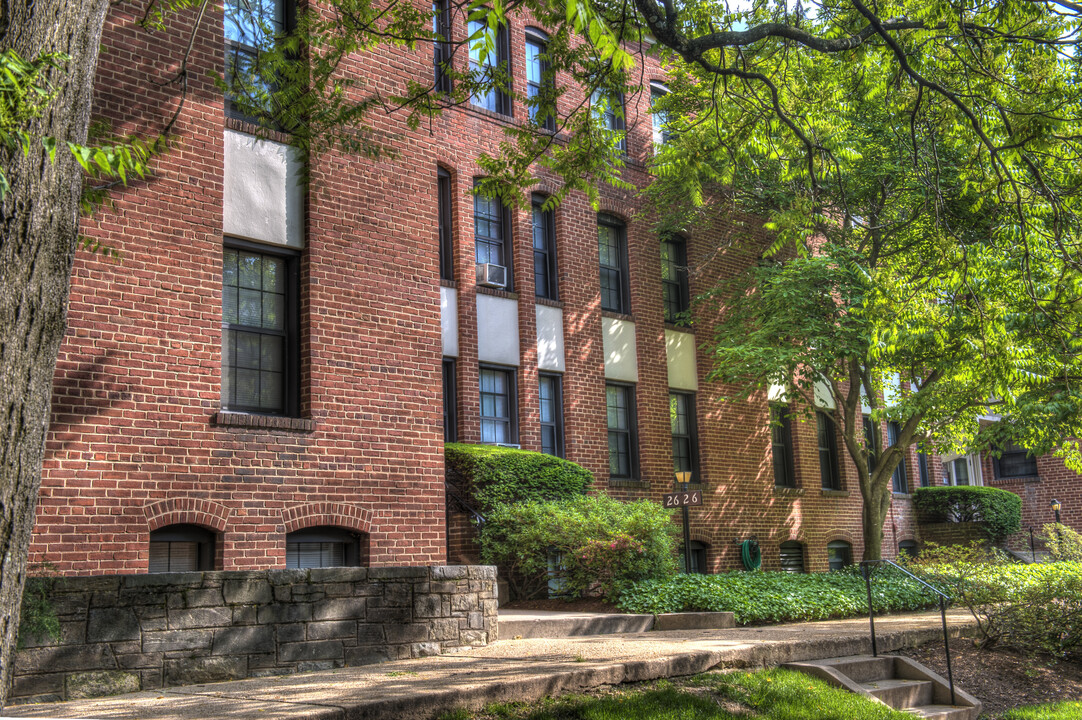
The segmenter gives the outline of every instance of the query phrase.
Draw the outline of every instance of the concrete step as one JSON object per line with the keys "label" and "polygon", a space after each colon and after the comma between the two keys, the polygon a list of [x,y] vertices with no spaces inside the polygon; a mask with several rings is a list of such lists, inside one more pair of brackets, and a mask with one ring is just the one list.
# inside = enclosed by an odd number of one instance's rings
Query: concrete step
{"label": "concrete step", "polygon": [[930,704],[933,700],[933,682],[926,680],[896,679],[880,680],[868,683],[861,683],[861,687],[865,689],[869,694],[895,709],[904,709]]}
{"label": "concrete step", "polygon": [[903,711],[928,720],[969,720],[976,717],[973,713],[973,708],[968,707],[945,705],[929,704],[923,706],[908,708]]}
{"label": "concrete step", "polygon": [[501,640],[544,638],[558,638],[593,635],[647,632],[653,628],[655,616],[646,614],[568,613],[570,612],[499,610],[498,635]]}
{"label": "concrete step", "polygon": [[805,667],[818,667],[844,676],[855,683],[867,683],[894,678],[894,658],[889,656],[874,657],[870,656],[846,656],[848,657],[833,658],[797,663],[791,663],[792,668],[805,672]]}

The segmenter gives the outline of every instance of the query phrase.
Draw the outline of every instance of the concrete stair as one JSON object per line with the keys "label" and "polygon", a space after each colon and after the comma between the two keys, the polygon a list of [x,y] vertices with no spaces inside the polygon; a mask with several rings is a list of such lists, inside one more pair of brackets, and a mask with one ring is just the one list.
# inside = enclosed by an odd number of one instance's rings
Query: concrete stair
{"label": "concrete stair", "polygon": [[928,720],[976,720],[981,710],[981,702],[955,685],[955,704],[951,705],[949,685],[945,679],[911,659],[898,656],[850,656],[812,661],[789,663],[782,667],[817,677],[836,687],[842,688]]}
{"label": "concrete stair", "polygon": [[498,619],[498,637],[502,640],[550,638],[549,639],[594,635],[641,633],[649,631],[678,631],[724,629],[735,627],[734,615],[730,612],[694,612],[653,615],[647,614],[618,614],[577,612],[505,610],[501,608]]}

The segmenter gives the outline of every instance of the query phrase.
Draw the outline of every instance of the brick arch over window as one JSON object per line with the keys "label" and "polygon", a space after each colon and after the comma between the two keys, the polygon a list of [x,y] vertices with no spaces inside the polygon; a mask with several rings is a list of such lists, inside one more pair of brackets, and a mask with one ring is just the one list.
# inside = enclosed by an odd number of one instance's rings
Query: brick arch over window
{"label": "brick arch over window", "polygon": [[827,543],[839,540],[844,541],[855,547],[857,543],[853,535],[850,531],[842,530],[834,530],[826,535],[823,542]]}
{"label": "brick arch over window", "polygon": [[627,225],[631,225],[630,218],[636,217],[636,210],[627,203],[611,199],[599,198],[599,214],[608,215]]}
{"label": "brick arch over window", "polygon": [[331,502],[321,502],[302,505],[284,509],[282,513],[283,531],[287,534],[305,528],[319,526],[330,526],[343,528],[369,534],[371,524],[371,511],[360,506]]}
{"label": "brick arch over window", "polygon": [[148,530],[153,531],[166,526],[180,524],[198,525],[219,532],[224,532],[232,509],[219,503],[205,499],[180,497],[161,500],[147,505],[144,509],[147,520]]}

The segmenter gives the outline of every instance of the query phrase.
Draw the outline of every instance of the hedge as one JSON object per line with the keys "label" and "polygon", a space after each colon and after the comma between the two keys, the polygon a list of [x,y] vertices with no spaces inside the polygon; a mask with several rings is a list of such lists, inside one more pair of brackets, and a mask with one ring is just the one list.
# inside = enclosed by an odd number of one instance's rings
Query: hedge
{"label": "hedge", "polygon": [[570,499],[583,496],[594,481],[594,475],[582,466],[555,456],[534,452],[496,446],[452,443],[445,445],[446,479],[471,494],[485,516],[498,505],[505,503]]}
{"label": "hedge", "polygon": [[913,501],[918,511],[931,522],[980,522],[992,537],[1000,539],[1017,532],[1021,529],[1021,514],[1022,502],[1019,496],[1011,492],[997,488],[965,486],[951,487],[933,487],[919,488],[915,491]]}

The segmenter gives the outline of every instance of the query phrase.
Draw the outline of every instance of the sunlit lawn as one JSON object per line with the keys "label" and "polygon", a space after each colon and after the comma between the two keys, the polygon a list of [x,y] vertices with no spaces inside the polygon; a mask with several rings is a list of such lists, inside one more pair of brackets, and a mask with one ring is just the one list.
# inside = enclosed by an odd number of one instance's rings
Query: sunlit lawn
{"label": "sunlit lawn", "polygon": [[997,716],[998,720],[1079,720],[1082,716],[1082,702],[1060,702],[1056,703],[1037,705],[1018,708]]}

